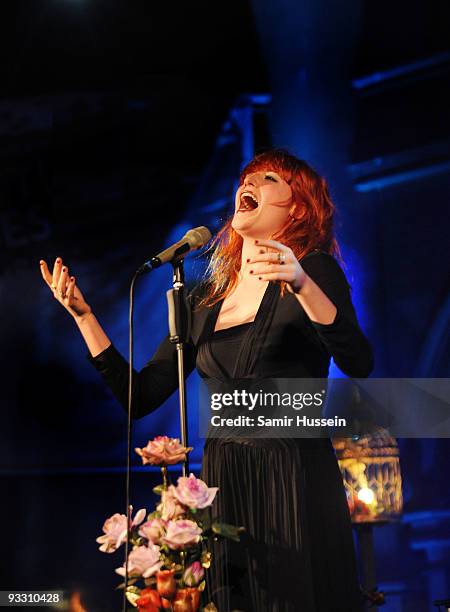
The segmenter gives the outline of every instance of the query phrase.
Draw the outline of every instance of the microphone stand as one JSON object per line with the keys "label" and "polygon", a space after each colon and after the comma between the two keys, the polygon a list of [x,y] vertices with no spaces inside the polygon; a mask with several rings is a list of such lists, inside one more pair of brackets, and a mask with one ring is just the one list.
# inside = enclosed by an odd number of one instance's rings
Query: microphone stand
{"label": "microphone stand", "polygon": [[[186,386],[184,366],[184,347],[189,338],[190,328],[190,311],[186,303],[185,294],[183,258],[179,258],[172,261],[173,271],[173,288],[167,291],[170,341],[176,344],[177,354],[179,395],[179,403],[181,442],[184,447],[188,447],[187,413],[186,415]],[[187,453],[186,458],[182,465],[182,475],[187,476],[189,468]]]}

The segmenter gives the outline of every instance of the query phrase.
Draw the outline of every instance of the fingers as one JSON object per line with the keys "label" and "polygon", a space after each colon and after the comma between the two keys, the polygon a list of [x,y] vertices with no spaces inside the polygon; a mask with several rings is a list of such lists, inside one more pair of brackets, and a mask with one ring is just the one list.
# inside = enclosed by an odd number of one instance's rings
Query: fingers
{"label": "fingers", "polygon": [[288,247],[277,241],[273,240],[269,240],[257,239],[259,240],[255,240],[255,244],[259,246],[265,246],[273,248],[278,250],[286,254],[292,250]]}
{"label": "fingers", "polygon": [[269,272],[274,272],[273,266],[277,264],[283,266],[287,264],[297,264],[297,261],[291,249],[279,242],[274,240],[265,240],[260,239],[255,240],[255,244],[261,247],[265,247],[268,249],[275,249],[277,252],[270,251],[263,248],[259,249],[259,254],[247,259],[247,263],[263,263],[271,264],[272,268]]}
{"label": "fingers", "polygon": [[[286,253],[282,253],[280,252],[276,253],[270,252],[266,252],[260,249],[260,254],[254,256],[246,260],[247,263],[257,263],[261,262],[272,263],[283,265],[287,263],[288,258]],[[284,259],[281,258],[284,257]]]}
{"label": "fingers", "polygon": [[42,277],[55,294],[53,295],[61,300],[65,298],[69,285],[69,272],[67,266],[64,266],[62,260],[59,256],[55,261],[52,272],[51,274],[45,260],[40,260],[40,266]]}
{"label": "fingers", "polygon": [[249,270],[249,274],[260,277],[261,275],[272,274],[282,275],[284,280],[287,275],[291,281],[295,276],[295,270],[290,266],[286,267],[285,265],[279,264],[270,264],[260,264],[253,267]]}
{"label": "fingers", "polygon": [[276,272],[259,273],[257,278],[262,281],[270,281],[281,280],[290,283],[293,281],[292,274],[285,272],[280,271]]}
{"label": "fingers", "polygon": [[66,295],[67,298],[69,302],[70,305],[74,299],[75,283],[75,277],[70,277],[67,288]]}
{"label": "fingers", "polygon": [[60,275],[59,280],[57,286],[57,291],[60,298],[63,299],[66,297],[66,288],[68,280],[68,270],[66,266],[62,266]]}
{"label": "fingers", "polygon": [[51,286],[52,282],[52,275],[49,270],[47,264],[44,260],[40,260],[40,268],[42,276],[45,282],[50,286]]}
{"label": "fingers", "polygon": [[92,312],[88,304],[86,303],[82,294],[77,286],[75,277],[70,276],[68,268],[63,262],[61,258],[57,258],[53,267],[53,272],[50,274],[47,264],[44,260],[40,260],[40,265],[41,273],[45,281],[52,291],[55,299],[67,309],[72,316],[79,316],[88,314]]}
{"label": "fingers", "polygon": [[253,275],[262,281],[283,281],[290,283],[295,280],[298,270],[299,265],[291,249],[279,242],[274,240],[258,240],[254,243],[261,247],[266,247],[267,251],[263,248],[259,248],[259,253],[246,260],[247,264],[250,264],[250,268],[249,273]]}
{"label": "fingers", "polygon": [[51,284],[53,289],[57,288],[61,272],[62,266],[62,259],[58,257],[55,261],[53,269],[52,279],[52,283]]}

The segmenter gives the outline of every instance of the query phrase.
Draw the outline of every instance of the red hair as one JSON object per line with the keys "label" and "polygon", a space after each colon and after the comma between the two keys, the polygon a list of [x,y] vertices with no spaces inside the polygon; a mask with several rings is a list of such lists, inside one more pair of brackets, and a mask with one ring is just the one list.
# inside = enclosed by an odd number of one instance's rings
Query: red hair
{"label": "red hair", "polygon": [[[317,248],[341,259],[338,244],[334,236],[334,221],[335,207],[330,197],[327,182],[305,162],[283,150],[275,149],[257,155],[241,172],[240,185],[247,174],[266,170],[274,171],[291,186],[295,206],[293,220],[279,235],[272,237],[292,249],[298,261]],[[233,216],[231,216],[214,238],[208,250],[212,252],[206,272],[206,292],[199,305],[211,306],[228,295],[235,288],[239,277],[243,239],[231,226]],[[286,282],[280,281],[282,296],[286,289]]]}

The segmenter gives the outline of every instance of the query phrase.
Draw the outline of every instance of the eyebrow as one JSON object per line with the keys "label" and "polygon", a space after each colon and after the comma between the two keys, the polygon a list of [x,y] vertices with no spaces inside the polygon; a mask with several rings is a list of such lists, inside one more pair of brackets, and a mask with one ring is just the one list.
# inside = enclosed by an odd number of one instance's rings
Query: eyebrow
{"label": "eyebrow", "polygon": [[289,183],[291,179],[288,181],[281,176],[276,170],[266,169],[259,169],[261,170],[256,170],[253,172],[248,173],[241,175],[239,179],[239,183],[242,184],[247,176],[252,176],[250,175],[261,173],[265,174],[270,173],[275,174],[280,180],[284,180]]}
{"label": "eyebrow", "polygon": [[282,175],[280,175],[277,171],[273,170],[268,170],[264,171],[264,174],[273,174],[281,180],[285,180]]}

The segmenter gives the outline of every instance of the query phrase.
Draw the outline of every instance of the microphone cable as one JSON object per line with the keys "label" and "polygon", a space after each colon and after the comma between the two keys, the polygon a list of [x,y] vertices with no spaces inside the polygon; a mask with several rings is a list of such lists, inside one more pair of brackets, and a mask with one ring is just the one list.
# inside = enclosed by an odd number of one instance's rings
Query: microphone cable
{"label": "microphone cable", "polygon": [[[167,262],[164,256],[168,254],[172,257],[177,254],[180,257],[183,253],[171,252],[170,247],[139,268],[134,274],[130,285],[129,298],[129,370],[128,393],[127,428],[127,449],[126,472],[125,493],[126,507],[127,535],[125,543],[125,575],[123,596],[122,603],[122,612],[126,612],[127,604],[128,571],[129,543],[131,528],[131,510],[130,503],[131,459],[132,421],[133,371],[133,330],[134,294],[135,282],[140,275],[146,272],[151,272],[154,267],[158,267]],[[185,236],[191,236],[195,241],[195,247],[190,242],[190,247],[182,245],[179,249],[183,249],[187,253],[193,248],[199,248],[209,241],[211,237],[209,230],[204,226],[192,229]],[[154,265],[150,265],[154,259]]]}
{"label": "microphone cable", "polygon": [[133,374],[133,323],[134,301],[134,292],[135,282],[139,275],[138,270],[134,275],[130,284],[129,301],[129,369],[128,394],[127,427],[127,450],[126,473],[125,491],[127,526],[127,535],[125,543],[125,574],[122,607],[122,612],[126,612],[127,606],[128,570],[129,544],[131,525],[130,488],[132,427],[132,416]]}

